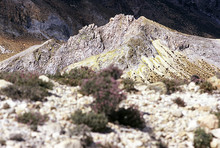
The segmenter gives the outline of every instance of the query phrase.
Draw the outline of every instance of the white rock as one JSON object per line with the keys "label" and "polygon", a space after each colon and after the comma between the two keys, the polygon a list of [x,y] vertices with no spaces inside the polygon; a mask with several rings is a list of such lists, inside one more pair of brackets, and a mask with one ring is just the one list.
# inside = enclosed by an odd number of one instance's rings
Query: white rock
{"label": "white rock", "polygon": [[220,148],[220,139],[213,138],[212,142],[210,144],[211,148]]}
{"label": "white rock", "polygon": [[183,116],[182,111],[178,110],[175,110],[172,112],[174,117],[178,117],[179,118]]}
{"label": "white rock", "polygon": [[38,77],[40,78],[38,79],[40,79],[45,82],[49,82],[49,78],[47,76],[43,75],[42,75]]}
{"label": "white rock", "polygon": [[0,80],[0,89],[6,88],[7,87],[14,84],[12,84],[12,83],[4,80]]}
{"label": "white rock", "polygon": [[216,129],[215,129],[211,131],[212,135],[215,137],[220,139],[220,128]]}
{"label": "white rock", "polygon": [[60,124],[59,123],[47,122],[49,123],[45,123],[45,125],[44,125],[39,129],[42,131],[46,131],[47,133],[47,134],[51,135],[56,134],[60,134],[62,129]]}
{"label": "white rock", "polygon": [[56,145],[55,146],[54,148],[83,148],[81,144],[80,140],[76,139],[68,139]]}
{"label": "white rock", "polygon": [[139,141],[134,141],[133,146],[137,147],[141,147],[143,144],[143,142],[138,140]]}
{"label": "white rock", "polygon": [[200,125],[201,126],[207,128],[211,130],[212,129],[218,128],[218,126],[219,122],[217,117],[215,115],[211,114],[209,115],[207,115],[199,118],[198,122]]}
{"label": "white rock", "polygon": [[192,132],[193,131],[200,126],[198,125],[197,121],[193,120],[191,120],[188,125],[187,129],[185,129],[189,132]]}
{"label": "white rock", "polygon": [[192,83],[189,83],[188,88],[188,90],[193,91],[195,91],[196,85],[194,82],[190,82]]}

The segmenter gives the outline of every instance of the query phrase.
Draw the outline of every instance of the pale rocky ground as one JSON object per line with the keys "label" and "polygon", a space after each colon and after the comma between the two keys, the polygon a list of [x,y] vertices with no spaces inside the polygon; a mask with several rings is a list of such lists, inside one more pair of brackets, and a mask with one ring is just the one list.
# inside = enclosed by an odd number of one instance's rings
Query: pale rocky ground
{"label": "pale rocky ground", "polygon": [[[147,85],[137,85],[136,87],[139,91],[135,93],[127,93],[127,99],[123,101],[120,105],[126,107],[133,105],[136,105],[141,112],[144,113],[144,118],[146,122],[146,128],[139,130],[111,123],[107,124],[111,131],[107,133],[97,133],[91,132],[91,135],[95,143],[110,143],[121,148],[142,148],[147,147],[151,148],[158,147],[157,145],[160,141],[166,144],[170,148],[192,148],[193,144],[194,130],[201,126],[205,128],[207,132],[213,133],[214,139],[210,146],[214,148],[220,147],[220,130],[216,116],[210,112],[220,111],[220,93],[217,91],[212,94],[202,93],[199,92],[199,86],[196,86],[193,82],[182,86],[183,91],[174,93],[170,95],[165,95],[155,91],[156,90],[149,90]],[[69,129],[73,129],[75,127],[69,119],[70,115],[76,110],[80,108],[83,112],[87,112],[91,111],[89,105],[93,100],[94,98],[90,96],[83,96],[76,91],[80,88],[78,87],[72,87],[53,82],[55,85],[52,91],[53,95],[47,98],[47,102],[38,102],[16,101],[4,96],[0,96],[0,141],[5,140],[5,145],[0,145],[0,147],[7,148],[45,147],[50,148],[50,147],[63,148],[82,147],[79,140],[79,137],[72,136]],[[38,111],[42,114],[48,114],[49,120],[43,125],[38,127],[37,132],[31,130],[29,126],[16,121],[16,116],[27,111]],[[185,101],[186,105],[185,107],[179,107],[172,101],[178,97],[179,97]],[[19,142],[17,141],[11,140],[16,134],[24,140]],[[1,88],[11,84],[2,80],[0,83]],[[47,80],[44,76],[43,78]]]}

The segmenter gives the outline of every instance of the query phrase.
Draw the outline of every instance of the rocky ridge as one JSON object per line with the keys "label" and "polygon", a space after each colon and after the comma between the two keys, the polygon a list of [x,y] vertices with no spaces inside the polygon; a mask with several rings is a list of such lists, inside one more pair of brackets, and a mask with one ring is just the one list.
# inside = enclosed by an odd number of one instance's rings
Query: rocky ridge
{"label": "rocky ridge", "polygon": [[[77,34],[82,27],[93,23],[99,26],[106,24],[110,18],[120,13],[129,15],[133,15],[137,18],[144,15],[145,17],[168,27],[184,33],[206,37],[219,38],[220,36],[218,20],[219,20],[219,6],[217,1],[213,0],[201,0],[194,3],[192,1],[156,0],[158,1],[152,0],[108,0],[62,0],[40,0],[36,1],[32,0],[0,0],[0,46],[13,52],[8,53],[1,53],[0,60],[1,61],[22,51],[33,45],[39,44],[51,38],[62,41],[66,41],[71,36]],[[196,5],[197,9],[191,9]]]}
{"label": "rocky ridge", "polygon": [[0,62],[0,67],[1,71],[17,71],[21,70],[28,71],[37,71],[40,73],[48,73],[53,74],[58,71],[69,72],[73,67],[87,66],[91,67],[95,70],[99,70],[113,64],[124,70],[126,72],[125,77],[130,77],[138,81],[154,82],[162,78],[167,78],[174,77],[182,79],[189,79],[191,75],[196,74],[206,79],[212,76],[219,71],[219,59],[220,53],[218,49],[220,48],[220,43],[218,39],[211,39],[188,35],[180,33],[165,27],[144,17],[136,19],[132,16],[118,15],[111,19],[109,23],[103,26],[99,27],[93,24],[85,27],[79,31],[79,34],[72,37],[65,43],[61,45],[51,40],[43,44],[40,48],[36,48],[27,55],[28,50],[7,60]]}

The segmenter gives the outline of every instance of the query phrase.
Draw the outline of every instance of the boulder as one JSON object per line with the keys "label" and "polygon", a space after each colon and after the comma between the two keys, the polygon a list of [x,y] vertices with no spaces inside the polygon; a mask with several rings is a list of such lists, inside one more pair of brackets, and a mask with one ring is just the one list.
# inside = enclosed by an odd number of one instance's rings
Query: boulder
{"label": "boulder", "polygon": [[208,128],[210,130],[218,128],[219,124],[219,120],[218,119],[215,115],[211,114],[210,115],[204,116],[199,118],[198,123],[199,123],[201,127]]}

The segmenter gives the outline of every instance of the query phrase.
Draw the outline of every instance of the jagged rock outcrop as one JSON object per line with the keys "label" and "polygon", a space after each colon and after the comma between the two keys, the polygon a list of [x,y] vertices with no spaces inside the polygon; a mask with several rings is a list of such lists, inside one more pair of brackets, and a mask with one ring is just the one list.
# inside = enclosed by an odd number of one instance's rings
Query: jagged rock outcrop
{"label": "jagged rock outcrop", "polygon": [[[204,78],[212,77],[219,69],[220,59],[220,50],[220,41],[215,39],[211,39],[194,36],[183,34],[165,27],[157,23],[142,17],[136,20],[133,16],[118,15],[113,18],[111,18],[109,23],[103,26],[99,27],[93,24],[85,27],[79,31],[79,34],[70,38],[68,42],[59,47],[55,48],[53,54],[40,54],[43,56],[36,60],[28,55],[17,56],[17,58],[11,58],[0,63],[0,69],[3,71],[15,71],[19,70],[38,71],[41,73],[47,73],[54,74],[57,70],[67,72],[71,70],[72,68],[82,66],[89,66],[96,70],[104,68],[111,64],[118,66],[126,72],[125,75],[139,81],[156,81],[163,77],[184,78],[188,79],[191,75],[196,74]],[[46,43],[47,47],[41,45],[41,49],[47,53],[53,45]],[[42,65],[41,59],[44,59]],[[34,64],[39,66],[30,66]],[[25,60],[27,56],[29,60]],[[20,66],[22,62],[24,66]],[[29,63],[29,65],[25,65],[25,63]]]}
{"label": "jagged rock outcrop", "polygon": [[24,51],[17,54],[7,59],[0,63],[0,68],[1,66],[2,70],[11,72],[16,71],[26,71],[39,73],[43,73],[45,68],[47,67],[47,64],[50,58],[53,57],[56,51],[61,45],[57,42],[56,41],[51,39],[40,45],[36,45],[32,46]]}
{"label": "jagged rock outcrop", "polygon": [[[119,13],[133,15],[137,18],[141,16],[148,18],[168,27],[184,33],[206,37],[220,38],[220,26],[218,21],[219,11],[219,4],[213,5],[215,1],[205,0],[197,1],[199,9],[201,6],[201,11],[192,10],[185,6],[188,1],[182,1],[181,6],[179,2],[172,0],[117,0],[52,0],[37,0],[39,1],[31,0],[0,0],[0,46],[12,51],[11,53],[0,53],[0,61],[1,61],[22,51],[33,45],[39,44],[49,39],[53,38],[66,41],[71,36],[77,34],[79,29],[86,25],[94,23],[98,26],[108,23],[109,19]],[[207,14],[202,11],[206,9],[205,4],[207,3],[207,7],[213,8],[212,11]]]}

